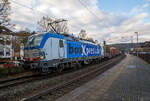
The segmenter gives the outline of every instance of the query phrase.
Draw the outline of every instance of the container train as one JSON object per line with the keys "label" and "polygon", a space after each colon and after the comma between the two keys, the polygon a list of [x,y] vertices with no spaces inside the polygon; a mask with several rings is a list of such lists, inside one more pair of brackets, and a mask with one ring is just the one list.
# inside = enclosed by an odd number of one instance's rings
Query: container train
{"label": "container train", "polygon": [[[42,72],[55,71],[61,72],[62,70],[66,68],[79,67],[82,65],[80,64],[88,64],[94,61],[100,61],[106,58],[106,53],[104,47],[98,44],[85,40],[76,38],[71,36],[60,34],[49,33],[46,33],[42,34],[32,35],[31,38],[30,36],[27,43],[25,47],[25,67],[29,67],[33,70],[42,71]],[[114,56],[119,54],[115,52],[117,50],[115,49],[110,49],[110,51],[113,50],[112,53]]]}

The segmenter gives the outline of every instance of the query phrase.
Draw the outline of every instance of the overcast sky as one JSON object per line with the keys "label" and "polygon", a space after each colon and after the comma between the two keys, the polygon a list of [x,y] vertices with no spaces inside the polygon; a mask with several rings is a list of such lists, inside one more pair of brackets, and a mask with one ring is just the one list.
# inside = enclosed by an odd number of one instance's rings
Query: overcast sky
{"label": "overcast sky", "polygon": [[81,29],[85,29],[88,35],[89,36],[102,42],[105,40],[109,43],[116,43],[131,42],[131,37],[132,35],[135,43],[136,41],[136,34],[133,32],[139,32],[139,41],[141,42],[150,40],[150,0],[10,0],[12,13],[10,17],[12,21],[11,22],[16,25],[15,29],[18,31],[21,30],[25,30],[23,29],[28,28],[33,31],[37,29],[37,21],[39,21],[42,16],[49,16],[53,18],[64,18],[68,20],[68,25],[70,33],[78,34],[79,33]]}

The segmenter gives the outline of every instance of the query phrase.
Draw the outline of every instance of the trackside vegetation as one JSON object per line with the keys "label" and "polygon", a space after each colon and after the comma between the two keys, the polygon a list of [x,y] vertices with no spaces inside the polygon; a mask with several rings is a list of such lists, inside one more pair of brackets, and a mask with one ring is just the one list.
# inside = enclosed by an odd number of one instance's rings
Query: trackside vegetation
{"label": "trackside vegetation", "polygon": [[0,68],[0,77],[7,76],[15,74],[24,72],[24,68],[22,67],[3,67],[5,68]]}

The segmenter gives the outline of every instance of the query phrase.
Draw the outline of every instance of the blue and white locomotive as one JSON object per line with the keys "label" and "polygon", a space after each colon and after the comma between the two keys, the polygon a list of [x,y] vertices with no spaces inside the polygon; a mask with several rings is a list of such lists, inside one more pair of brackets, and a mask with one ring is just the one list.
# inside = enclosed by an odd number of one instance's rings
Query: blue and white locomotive
{"label": "blue and white locomotive", "polygon": [[75,67],[79,66],[84,63],[89,63],[96,60],[96,61],[100,61],[104,56],[104,52],[103,47],[94,43],[87,41],[79,39],[74,38],[66,35],[50,33],[46,33],[44,34],[40,34],[29,37],[28,41],[25,47],[25,65],[30,67],[31,69],[35,70],[39,70],[43,72],[47,72],[50,70],[56,70],[60,72],[65,68]]}

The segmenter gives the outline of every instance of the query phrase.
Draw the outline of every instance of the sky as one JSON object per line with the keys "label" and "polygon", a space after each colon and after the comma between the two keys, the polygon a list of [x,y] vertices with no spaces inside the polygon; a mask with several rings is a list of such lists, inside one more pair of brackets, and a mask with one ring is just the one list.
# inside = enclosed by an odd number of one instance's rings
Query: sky
{"label": "sky", "polygon": [[68,20],[68,24],[69,32],[75,34],[73,35],[78,35],[81,29],[87,30],[86,31],[88,36],[93,38],[98,41],[102,43],[104,40],[108,43],[114,44],[115,43],[122,43],[131,42],[131,37],[133,37],[133,41],[136,42],[136,36],[135,32],[138,32],[139,36],[139,40],[140,42],[149,41],[150,39],[150,0],[10,0],[11,4],[11,16],[10,14],[11,23],[16,25],[15,27],[15,31],[24,30],[27,28],[33,31],[35,30],[36,32],[38,25],[37,27],[37,22],[44,16],[48,16],[52,18],[63,18],[67,20]]}

